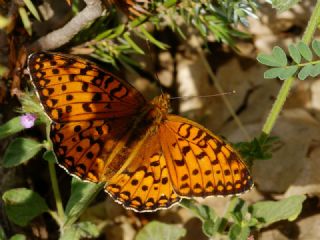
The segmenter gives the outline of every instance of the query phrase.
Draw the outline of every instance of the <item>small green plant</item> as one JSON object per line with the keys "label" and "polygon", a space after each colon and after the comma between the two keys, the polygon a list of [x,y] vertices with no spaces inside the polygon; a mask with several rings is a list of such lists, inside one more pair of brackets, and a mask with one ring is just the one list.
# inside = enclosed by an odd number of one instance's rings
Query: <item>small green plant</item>
{"label": "small green plant", "polygon": [[242,199],[235,197],[230,201],[229,206],[225,214],[221,217],[217,215],[213,209],[205,205],[198,204],[193,201],[184,199],[181,203],[181,205],[193,212],[202,222],[203,233],[209,237],[214,237],[220,235],[226,235],[232,240],[237,240],[248,239],[251,233],[257,230],[270,225],[275,222],[282,220],[287,220],[292,221],[296,219],[302,210],[302,204],[306,197],[304,196],[292,196],[288,198],[278,201],[261,201],[251,205],[249,205]]}
{"label": "small green plant", "polygon": [[[320,60],[314,59],[314,56],[320,59],[320,41],[316,40],[312,40],[312,49],[306,44],[302,42],[298,42],[297,44],[290,44],[288,48],[289,54],[293,61],[290,63],[283,49],[277,46],[273,48],[271,55],[264,54],[260,54],[257,58],[258,61],[263,64],[272,67],[263,74],[266,79],[274,78],[278,78],[282,80],[288,79],[289,77],[293,76],[297,73],[297,77],[301,80],[305,80],[308,76],[315,77],[320,74]],[[313,49],[314,55],[312,52]]]}
{"label": "small green plant", "polygon": [[248,142],[242,142],[235,144],[236,147],[249,166],[252,166],[254,160],[266,160],[271,158],[272,156],[272,148],[277,141],[278,143],[279,137],[269,136],[263,133],[257,138],[255,137],[252,141]]}

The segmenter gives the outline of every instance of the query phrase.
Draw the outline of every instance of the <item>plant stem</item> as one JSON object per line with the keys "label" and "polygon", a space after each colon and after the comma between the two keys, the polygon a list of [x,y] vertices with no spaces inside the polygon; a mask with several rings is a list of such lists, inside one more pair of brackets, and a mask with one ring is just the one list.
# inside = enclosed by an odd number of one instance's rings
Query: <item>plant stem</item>
{"label": "plant stem", "polygon": [[60,193],[57,180],[55,167],[55,163],[50,162],[48,163],[49,167],[50,179],[51,179],[52,187],[56,203],[56,206],[59,218],[60,218],[60,222],[63,222],[65,216],[63,207]]}
{"label": "plant stem", "polygon": [[[230,102],[226,96],[225,95],[221,95],[223,101],[234,120],[237,125],[244,135],[249,142],[251,139],[250,135],[249,134],[246,130],[238,117],[235,112]],[[223,93],[224,91],[222,87],[217,78],[213,72],[206,58],[202,48],[198,48],[198,51],[201,59],[204,64],[207,71],[210,77],[214,83],[219,93]]]}
{"label": "plant stem", "polygon": [[[286,99],[287,98],[293,83],[295,79],[294,77],[290,77],[289,79],[285,80],[280,90],[276,100],[272,108],[262,129],[262,132],[268,135],[270,134],[273,127],[282,109]],[[316,30],[319,23],[320,17],[320,0],[318,0],[314,10],[311,16],[306,29],[303,35],[302,40],[305,44],[309,45]]]}
{"label": "plant stem", "polygon": [[[60,226],[61,228],[61,225],[60,224],[64,222],[64,220],[65,216],[62,202],[58,184],[56,172],[55,167],[55,163],[49,161],[48,163],[50,178],[54,195],[56,204],[57,211],[59,219],[59,222],[57,222]],[[50,124],[48,121],[46,124],[46,133],[47,139],[50,139]]]}

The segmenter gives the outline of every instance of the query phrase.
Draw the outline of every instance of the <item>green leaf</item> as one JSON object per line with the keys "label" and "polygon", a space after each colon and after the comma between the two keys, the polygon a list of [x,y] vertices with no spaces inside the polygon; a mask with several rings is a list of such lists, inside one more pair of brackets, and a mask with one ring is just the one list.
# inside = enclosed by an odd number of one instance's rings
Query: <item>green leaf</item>
{"label": "green leaf", "polygon": [[320,41],[316,40],[313,40],[312,43],[312,47],[315,53],[319,58],[320,56]]}
{"label": "green leaf", "polygon": [[86,209],[86,208],[95,197],[100,191],[103,187],[105,183],[98,184],[86,182],[81,181],[75,178],[72,179],[71,191],[71,195],[67,204],[65,212],[67,218],[67,222],[66,225],[75,222],[82,212],[80,212]]}
{"label": "green leaf", "polygon": [[272,149],[275,143],[280,141],[278,137],[270,136],[264,133],[262,133],[258,138],[254,138],[251,142],[241,142],[236,144],[235,146],[239,151],[241,155],[242,156],[243,156],[246,162],[249,166],[251,166],[253,161],[256,160],[263,160],[270,159],[272,156]]}
{"label": "green leaf", "polygon": [[245,201],[240,198],[236,197],[233,197],[229,205],[227,213],[232,217],[235,222],[236,223],[241,224],[247,214],[248,210],[248,206],[245,202]]}
{"label": "green leaf", "polygon": [[308,61],[312,61],[312,52],[308,46],[309,45],[307,45],[303,42],[299,42],[297,45],[297,47],[299,51],[303,58],[304,58]]}
{"label": "green leaf", "polygon": [[23,7],[19,7],[18,10],[19,14],[25,29],[30,36],[32,35],[32,31],[31,22],[27,13],[26,9]]}
{"label": "green leaf", "polygon": [[264,72],[264,78],[266,79],[270,79],[277,78],[281,75],[282,75],[285,70],[283,69],[285,68],[272,68]]}
{"label": "green leaf", "polygon": [[3,158],[3,166],[8,168],[16,166],[22,163],[27,161],[33,157],[42,149],[43,146],[44,145],[34,140],[25,138],[16,138],[10,143],[5,152]]}
{"label": "green leaf", "polygon": [[[0,65],[0,77],[2,77],[8,70],[8,68],[4,66]],[[1,28],[1,18],[0,20],[0,30]]]}
{"label": "green leaf", "polygon": [[272,53],[271,55],[264,54],[260,54],[257,56],[257,60],[261,63],[268,66],[275,67],[282,67],[287,65],[287,58],[285,52],[279,47],[277,46],[273,48]]}
{"label": "green leaf", "polygon": [[43,159],[44,159],[49,162],[56,163],[57,161],[56,162],[56,157],[53,151],[51,150],[46,151],[43,155]]}
{"label": "green leaf", "polygon": [[113,33],[108,36],[108,39],[112,39],[117,37],[123,33],[125,29],[125,25],[123,24],[120,25],[115,28]]}
{"label": "green leaf", "polygon": [[99,236],[99,232],[98,227],[94,224],[90,222],[86,221],[88,222],[80,222],[67,227],[64,229],[63,233],[59,239],[60,240],[79,240],[85,238],[96,238]]}
{"label": "green leaf", "polygon": [[310,76],[315,77],[319,75],[320,73],[320,63],[316,63],[318,64],[314,64],[312,67],[312,69],[310,75]]}
{"label": "green leaf", "polygon": [[230,240],[247,240],[250,234],[250,228],[247,226],[242,226],[238,224],[233,224],[230,228],[228,235]]}
{"label": "green leaf", "polygon": [[49,210],[47,205],[43,198],[37,193],[25,188],[16,188],[5,192],[2,197],[6,213],[11,221],[16,224],[20,226],[25,226],[35,217]]}
{"label": "green leaf", "polygon": [[5,233],[4,230],[0,224],[0,240],[6,240],[7,238]]}
{"label": "green leaf", "polygon": [[[11,21],[7,18],[1,15],[0,16],[0,29],[2,29],[6,27],[10,22]],[[0,75],[1,77],[1,73]]]}
{"label": "green leaf", "polygon": [[294,44],[290,44],[288,48],[289,52],[290,55],[293,60],[298,64],[301,62],[301,57],[300,53],[298,49]]}
{"label": "green leaf", "polygon": [[28,0],[23,0],[25,4],[34,17],[39,21],[40,21],[40,17],[34,5],[33,5],[32,1]]}
{"label": "green leaf", "polygon": [[279,66],[286,66],[287,64],[287,57],[283,49],[277,46],[275,46],[272,51],[272,57],[273,55],[274,59],[276,59],[279,64]]}
{"label": "green leaf", "polygon": [[26,240],[27,239],[25,235],[21,234],[16,234],[9,239],[11,240]]}
{"label": "green leaf", "polygon": [[145,37],[147,39],[152,43],[160,48],[160,49],[165,50],[169,48],[169,45],[166,44],[161,42],[156,39],[142,26],[139,27],[139,28],[141,32]]}
{"label": "green leaf", "polygon": [[142,228],[138,233],[135,239],[136,240],[151,240],[149,239],[156,240],[177,240],[185,236],[186,234],[186,230],[176,225],[167,224],[156,221],[152,221]]}
{"label": "green leaf", "polygon": [[298,74],[298,78],[301,80],[305,80],[307,77],[311,75],[313,68],[312,64],[307,64],[309,65],[306,65],[302,68]]}
{"label": "green leaf", "polygon": [[105,38],[109,38],[108,37],[113,31],[113,29],[107,29],[107,30],[97,35],[95,38],[96,41],[99,41]]}
{"label": "green leaf", "polygon": [[127,32],[123,35],[128,44],[138,53],[140,54],[144,54],[144,51],[130,38],[130,34],[131,33]]}
{"label": "green leaf", "polygon": [[20,121],[20,116],[13,118],[4,124],[0,126],[0,139],[2,139],[14,134],[25,129],[24,128],[21,124]]}
{"label": "green leaf", "polygon": [[281,80],[285,80],[294,75],[298,69],[298,66],[287,66],[289,67],[285,67],[284,69],[279,76],[279,77]]}
{"label": "green leaf", "polygon": [[183,207],[187,208],[195,214],[203,223],[202,228],[204,233],[209,237],[210,237],[214,236],[221,226],[219,223],[223,224],[223,221],[217,222],[218,218],[216,214],[213,210],[213,209],[206,205],[195,204],[195,202],[191,200],[183,199],[180,203]]}
{"label": "green leaf", "polygon": [[296,219],[300,213],[302,209],[302,203],[307,197],[303,195],[297,195],[278,201],[263,201],[256,203],[249,207],[249,212],[251,212],[252,216],[260,222],[257,226],[258,228],[265,227],[275,222],[282,220],[286,220],[292,221]]}
{"label": "green leaf", "polygon": [[272,6],[278,10],[278,11],[283,12],[288,10],[289,9],[294,5],[300,1],[298,0],[272,0]]}

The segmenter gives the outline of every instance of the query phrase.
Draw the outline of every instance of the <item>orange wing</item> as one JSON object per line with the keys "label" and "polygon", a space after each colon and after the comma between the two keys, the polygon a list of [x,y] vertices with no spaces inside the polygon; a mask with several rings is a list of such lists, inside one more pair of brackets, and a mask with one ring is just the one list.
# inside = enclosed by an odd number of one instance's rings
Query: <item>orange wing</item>
{"label": "orange wing", "polygon": [[105,165],[108,158],[117,143],[126,133],[132,123],[143,107],[147,104],[141,94],[128,83],[117,78],[88,61],[79,58],[61,54],[40,52],[30,55],[28,61],[28,65],[32,80],[37,90],[37,93],[46,112],[52,121],[50,135],[59,164],[69,172],[83,179],[95,182],[105,181]]}
{"label": "orange wing", "polygon": [[173,115],[168,115],[167,120],[160,126],[160,136],[161,144],[169,172],[171,183],[176,193],[180,196],[197,196],[204,197],[212,195],[233,195],[241,193],[248,190],[252,187],[253,183],[247,168],[236,151],[228,144],[223,141],[208,130],[196,123],[187,119]]}
{"label": "orange wing", "polygon": [[160,144],[159,135],[155,134],[146,139],[144,146],[126,169],[121,173],[114,176],[108,183],[105,190],[119,203],[130,209],[140,212],[145,212],[152,211],[164,208],[168,208],[181,200],[173,190],[170,180],[166,161],[162,152]]}
{"label": "orange wing", "polygon": [[135,115],[142,107],[146,105],[146,101],[140,93],[128,83],[117,78],[111,74],[101,69],[91,62],[67,55],[52,53],[41,52],[30,55],[28,62],[29,71],[31,75],[33,83],[37,90],[38,95],[47,114],[55,122],[64,122],[94,120],[101,120]]}
{"label": "orange wing", "polygon": [[84,121],[65,123],[52,123],[51,128],[50,137],[53,143],[53,147],[59,163],[63,167],[71,174],[75,175],[79,178],[93,182],[99,182],[106,181],[105,170],[105,165],[108,158],[117,144],[129,128],[131,123],[127,118],[120,118],[112,120],[100,120]]}

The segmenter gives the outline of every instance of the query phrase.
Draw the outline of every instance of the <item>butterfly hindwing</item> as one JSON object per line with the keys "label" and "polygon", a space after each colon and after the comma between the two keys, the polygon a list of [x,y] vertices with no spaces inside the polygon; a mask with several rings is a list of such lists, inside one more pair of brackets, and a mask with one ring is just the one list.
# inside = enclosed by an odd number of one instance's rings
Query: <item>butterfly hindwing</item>
{"label": "butterfly hindwing", "polygon": [[119,118],[114,120],[97,120],[62,123],[52,123],[51,128],[50,137],[52,141],[54,150],[58,159],[58,163],[70,173],[77,176],[82,179],[94,182],[98,182],[105,181],[105,165],[108,158],[118,142],[125,134],[130,125],[130,121],[125,118]]}
{"label": "butterfly hindwing", "polygon": [[167,120],[160,127],[161,144],[169,171],[172,184],[176,193],[181,196],[196,196],[205,197],[211,195],[234,195],[249,190],[253,185],[248,169],[241,159],[238,153],[228,144],[197,123],[181,117],[173,115],[168,115]]}
{"label": "butterfly hindwing", "polygon": [[158,134],[156,134],[146,139],[144,147],[139,152],[127,168],[122,173],[118,174],[107,183],[106,190],[115,200],[126,207],[140,212],[145,211],[153,211],[159,209],[167,208],[180,201],[180,199],[173,190],[170,180],[167,165],[162,152]]}
{"label": "butterfly hindwing", "polygon": [[53,53],[41,52],[30,55],[28,62],[29,70],[40,99],[49,117],[56,122],[84,121],[91,120],[114,118],[133,115],[137,113],[146,103],[142,95],[128,83],[101,69],[91,62],[75,57],[67,55]]}

